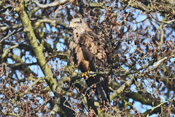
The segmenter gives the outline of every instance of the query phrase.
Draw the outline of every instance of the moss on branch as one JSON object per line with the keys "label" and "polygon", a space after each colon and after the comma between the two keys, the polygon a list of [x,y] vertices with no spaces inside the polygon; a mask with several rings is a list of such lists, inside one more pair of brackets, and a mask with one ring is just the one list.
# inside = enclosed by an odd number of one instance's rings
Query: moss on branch
{"label": "moss on branch", "polygon": [[39,46],[38,41],[37,43],[37,39],[34,32],[33,28],[31,24],[31,22],[28,16],[26,11],[24,9],[24,1],[22,0],[20,4],[20,9],[18,13],[19,13],[21,20],[23,25],[24,31],[26,34],[28,38],[30,44],[35,54],[37,61],[43,72],[45,76],[45,79],[51,90],[54,92],[56,88],[57,83],[56,82],[54,78],[53,80],[53,74],[50,67],[48,66],[50,65],[48,65],[43,52],[43,46]]}

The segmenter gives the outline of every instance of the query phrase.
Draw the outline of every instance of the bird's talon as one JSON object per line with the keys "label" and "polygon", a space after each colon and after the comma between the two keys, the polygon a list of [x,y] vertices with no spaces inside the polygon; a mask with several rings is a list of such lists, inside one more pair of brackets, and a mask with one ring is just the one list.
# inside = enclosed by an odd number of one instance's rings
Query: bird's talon
{"label": "bird's talon", "polygon": [[84,72],[86,73],[82,73],[82,77],[86,78],[87,80],[88,76],[87,73],[89,72]]}
{"label": "bird's talon", "polygon": [[86,76],[84,75],[86,74],[82,73],[82,77]]}
{"label": "bird's talon", "polygon": [[94,88],[96,88],[96,85],[94,85]]}
{"label": "bird's talon", "polygon": [[86,74],[85,78],[87,79],[88,77]]}

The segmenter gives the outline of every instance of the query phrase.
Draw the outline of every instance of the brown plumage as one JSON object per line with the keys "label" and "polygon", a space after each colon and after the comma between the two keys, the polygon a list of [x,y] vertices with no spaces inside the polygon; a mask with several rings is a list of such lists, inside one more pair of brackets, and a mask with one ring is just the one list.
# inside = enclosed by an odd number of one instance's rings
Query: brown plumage
{"label": "brown plumage", "polygon": [[[74,18],[70,23],[70,27],[74,28],[73,29],[73,39],[70,44],[70,46],[69,46],[72,51],[74,55],[74,61],[77,65],[79,69],[83,72],[92,71],[96,72],[97,70],[97,66],[100,67],[104,67],[104,65],[107,61],[107,56],[105,51],[104,49],[105,41],[104,39],[102,44],[102,42],[97,36],[88,26],[84,21],[83,19],[79,18]],[[95,89],[99,100],[107,102],[108,99],[109,101],[108,81],[108,79],[107,75],[97,75],[95,78],[93,77],[88,78],[87,82],[88,86],[92,86],[91,85],[96,83],[96,87]]]}

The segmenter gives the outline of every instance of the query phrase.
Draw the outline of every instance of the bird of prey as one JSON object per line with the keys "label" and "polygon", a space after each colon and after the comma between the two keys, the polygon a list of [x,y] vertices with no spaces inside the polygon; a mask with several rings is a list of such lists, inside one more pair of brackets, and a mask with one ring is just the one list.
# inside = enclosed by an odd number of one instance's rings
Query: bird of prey
{"label": "bird of prey", "polygon": [[[88,26],[82,18],[75,18],[71,20],[70,25],[73,29],[73,38],[71,42],[70,43],[69,47],[73,54],[74,58],[74,62],[82,72],[86,72],[91,71],[96,72],[98,67],[104,67],[104,66],[107,61],[107,56],[104,48],[105,44],[105,40],[100,39]],[[104,101],[107,102],[109,101],[109,95],[108,80],[108,76],[106,75],[96,75],[95,77],[91,77],[86,80],[88,86],[90,86],[94,84],[96,84],[94,88],[98,97],[99,101],[104,103]]]}

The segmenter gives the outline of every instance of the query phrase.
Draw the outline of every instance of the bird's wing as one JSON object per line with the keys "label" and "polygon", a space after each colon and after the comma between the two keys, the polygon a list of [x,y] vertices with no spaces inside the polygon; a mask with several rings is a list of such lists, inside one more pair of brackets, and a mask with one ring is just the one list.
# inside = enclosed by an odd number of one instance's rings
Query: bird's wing
{"label": "bird's wing", "polygon": [[[87,31],[89,32],[83,33],[85,34],[80,37],[81,38],[80,41],[80,45],[82,48],[83,53],[86,60],[89,61],[90,61],[91,65],[92,64],[100,65],[106,62],[107,61],[107,57],[103,46],[101,45],[99,41],[100,41],[95,33],[91,31]],[[92,65],[89,66],[93,67]]]}

